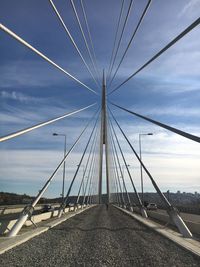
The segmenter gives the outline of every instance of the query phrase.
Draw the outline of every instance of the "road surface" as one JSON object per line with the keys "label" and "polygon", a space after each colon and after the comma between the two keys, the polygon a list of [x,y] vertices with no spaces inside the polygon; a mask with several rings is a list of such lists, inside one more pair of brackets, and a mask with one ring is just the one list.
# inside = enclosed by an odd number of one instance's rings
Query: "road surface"
{"label": "road surface", "polygon": [[2,267],[25,266],[47,266],[51,267],[72,266],[94,267],[109,266],[122,266],[126,267],[141,266],[154,266],[158,267],[163,266],[172,266],[181,267],[200,266],[200,259],[183,250],[168,240],[164,238],[137,222],[135,220],[114,207],[109,207],[108,212],[105,206],[101,205],[90,209],[74,217],[42,234],[11,250],[0,256],[0,262]]}
{"label": "road surface", "polygon": [[[184,220],[191,221],[195,223],[200,223],[200,215],[196,214],[187,213],[183,212],[180,212],[180,214],[183,219]],[[154,212],[159,212],[157,213],[168,215],[166,211],[167,210],[159,209],[158,209]]]}

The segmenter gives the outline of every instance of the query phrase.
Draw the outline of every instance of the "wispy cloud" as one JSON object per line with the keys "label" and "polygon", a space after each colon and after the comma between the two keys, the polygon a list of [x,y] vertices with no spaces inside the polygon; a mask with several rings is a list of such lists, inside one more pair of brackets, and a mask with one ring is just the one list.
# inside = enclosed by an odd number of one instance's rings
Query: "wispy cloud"
{"label": "wispy cloud", "polygon": [[[143,138],[142,143],[142,147],[143,161],[161,188],[161,190],[172,189],[173,191],[180,190],[185,190],[186,186],[190,192],[191,191],[199,190],[196,186],[192,186],[198,184],[199,176],[199,157],[200,155],[198,147],[194,144],[186,141],[182,138],[177,137],[161,132],[158,133],[154,132],[154,136]],[[64,144],[59,144],[60,150],[42,149],[44,150],[2,150],[4,157],[2,157],[0,162],[1,168],[1,181],[7,183],[7,188],[12,187],[12,182],[26,182],[26,187],[24,187],[24,192],[31,192],[33,195],[33,191],[30,187],[34,180],[36,190],[35,194],[50,176],[62,158],[63,153],[62,149]],[[140,181],[139,164],[134,155],[126,148],[126,144],[124,140],[120,138],[120,143],[123,148],[127,162],[130,166],[131,173],[134,174],[134,182],[140,191]],[[74,151],[67,161],[66,178],[67,179],[66,187],[67,189],[81,157],[81,152]],[[134,127],[129,127],[128,136],[138,151],[138,134],[133,134]],[[152,190],[152,186],[149,180],[144,173],[145,187],[145,191]],[[55,178],[55,182],[50,188],[54,187],[55,183],[60,184],[62,179],[62,167],[61,169]],[[125,173],[128,189],[129,191],[133,190],[126,171]],[[77,178],[77,183],[79,183],[82,175],[82,169]],[[58,190],[55,190],[51,195],[56,196]],[[143,127],[143,132],[149,129]],[[123,162],[120,156],[122,166]]]}
{"label": "wispy cloud", "polygon": [[62,81],[66,77],[59,77],[62,75],[55,75],[58,73],[54,73],[54,75],[52,75],[51,70],[48,65],[46,67],[45,63],[35,60],[27,60],[23,62],[18,61],[10,62],[7,64],[1,65],[0,72],[1,70],[1,76],[0,87],[3,88],[14,88],[18,87],[23,88],[28,86],[31,87],[45,87],[50,85],[51,84],[58,84],[59,80]]}
{"label": "wispy cloud", "polygon": [[199,118],[200,116],[200,108],[198,107],[188,107],[174,106],[175,105],[171,106],[159,108],[152,106],[150,106],[144,110],[144,108],[138,107],[132,107],[131,110],[134,110],[140,113],[144,114],[144,112],[149,115],[160,115],[158,116],[165,115],[170,115],[174,117],[180,117],[184,116],[185,118],[190,117],[195,117]]}
{"label": "wispy cloud", "polygon": [[[79,108],[81,107],[75,107],[72,105],[68,105],[52,106],[46,103],[35,108],[35,105],[23,109],[15,106],[8,105],[5,111],[0,112],[0,120],[2,124],[1,131],[0,131],[2,136],[34,125],[43,122],[60,116]],[[34,142],[38,142],[43,143],[43,145],[51,145],[51,141],[49,144],[49,136],[54,132],[66,133],[70,137],[70,142],[73,142],[74,138],[80,133],[90,117],[93,115],[97,107],[95,107],[88,110],[86,110],[64,119],[43,127],[35,130],[23,136],[23,138],[16,138],[16,145],[19,141],[19,145],[23,140],[25,144],[29,143],[29,147],[31,146],[35,147]]]}
{"label": "wispy cloud", "polygon": [[[66,75],[53,67],[43,62],[39,59],[27,60],[22,61],[15,61],[3,64],[2,63],[0,67],[1,77],[0,84],[0,88],[14,88],[18,87],[22,88],[31,87],[38,87],[42,88],[50,86],[57,86],[64,84],[69,86],[75,83],[74,81]],[[66,68],[67,71],[74,76],[84,82],[91,80],[87,68],[85,71],[84,65],[79,62],[79,60],[70,60],[70,68]],[[58,64],[65,69],[66,62],[65,60],[58,60]],[[77,64],[81,65],[77,70]],[[94,83],[91,84],[94,85]]]}
{"label": "wispy cloud", "polygon": [[[177,47],[175,47],[170,51],[165,54],[155,61],[140,73],[132,79],[126,84],[133,84],[137,83],[140,87],[167,93],[180,93],[199,90],[200,86],[199,85],[200,55],[199,48],[199,44],[198,40],[199,30],[193,33],[193,41],[183,43]],[[148,60],[144,60],[138,67],[131,66],[132,62],[131,55],[126,61],[126,65],[122,66],[119,73],[116,81],[113,87],[114,89],[116,85],[118,85],[133,73]]]}
{"label": "wispy cloud", "polygon": [[12,92],[4,91],[4,90],[0,92],[0,98],[5,99],[9,99],[21,102],[38,102],[39,100],[40,99],[35,97],[29,96],[28,95],[15,91],[10,91]]}
{"label": "wispy cloud", "polygon": [[[63,152],[60,148],[60,150],[14,150],[10,151],[6,150],[1,151],[5,157],[1,157],[1,161],[0,163],[2,172],[1,173],[1,178],[0,183],[2,186],[6,186],[5,191],[11,191],[10,188],[13,188],[13,183],[24,184],[21,189],[28,194],[35,195],[38,191],[42,187],[61,161],[63,156]],[[81,153],[76,152],[71,154],[68,158],[66,162],[66,187],[67,189],[70,183],[78,164],[81,157]],[[49,189],[52,190],[52,196],[55,197],[60,195],[61,184],[62,180],[62,173],[63,169],[61,167],[50,186]],[[82,176],[82,168],[77,177],[75,184],[72,189],[72,194],[76,193],[77,187],[76,183],[80,184],[80,180]],[[46,195],[50,196],[48,190]],[[9,163],[12,162],[12,165]]]}
{"label": "wispy cloud", "polygon": [[[166,191],[169,189],[174,192],[178,190],[192,192],[200,190],[199,181],[199,171],[198,158],[186,156],[186,157],[179,156],[175,156],[164,154],[147,154],[143,153],[143,161],[146,166],[162,191]],[[129,168],[131,173],[133,176],[134,182],[139,192],[141,190],[140,177],[140,165],[135,159],[134,155],[130,153],[126,153],[126,158],[127,162],[130,166]],[[145,191],[154,191],[153,185],[148,177],[144,171],[144,185]],[[127,173],[125,171],[125,178],[128,185],[129,190],[133,190],[132,189],[131,183]]]}
{"label": "wispy cloud", "polygon": [[189,16],[193,15],[194,17],[194,13],[199,14],[200,5],[200,1],[198,0],[190,0],[190,2],[189,0],[187,4],[185,4],[185,5],[182,9],[178,16],[180,17],[185,16]]}
{"label": "wispy cloud", "polygon": [[[181,136],[161,128],[150,123],[146,123],[142,122],[138,123],[138,121],[133,120],[129,122],[123,119],[124,120],[118,120],[120,123],[122,128],[137,151],[139,151],[139,133],[148,133],[150,132],[154,134],[151,136],[144,136],[142,141],[144,145],[143,148],[145,153],[149,154],[154,153],[158,154],[160,156],[168,154],[170,156],[175,157],[176,155],[181,156],[196,157],[196,156],[200,157],[199,147],[197,143]],[[199,136],[200,128],[199,126],[194,126],[188,125],[186,126],[181,124],[176,127],[192,134]],[[122,135],[119,131],[117,131],[120,142],[124,148],[127,154],[129,150],[127,143]]]}

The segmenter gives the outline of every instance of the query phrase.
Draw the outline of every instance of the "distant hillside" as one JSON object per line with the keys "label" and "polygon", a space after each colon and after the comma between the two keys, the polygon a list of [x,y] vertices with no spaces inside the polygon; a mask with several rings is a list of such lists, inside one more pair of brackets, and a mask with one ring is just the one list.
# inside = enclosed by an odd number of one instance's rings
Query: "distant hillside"
{"label": "distant hillside", "polygon": [[[20,194],[5,192],[0,192],[0,205],[11,205],[28,204],[32,202],[32,201],[35,197],[24,194]],[[51,203],[61,203],[62,198],[41,198],[38,204]],[[67,202],[70,203],[75,203],[77,199],[77,196],[70,196]],[[80,196],[79,201],[79,203],[82,203],[84,197]],[[97,201],[97,198],[96,199]]]}
{"label": "distant hillside", "polygon": [[[33,199],[35,197],[31,196],[24,194],[22,195],[13,193],[5,192],[0,192],[0,205],[13,205],[22,204],[26,204],[30,203]],[[44,198],[42,198],[40,203],[43,203],[47,200]]]}

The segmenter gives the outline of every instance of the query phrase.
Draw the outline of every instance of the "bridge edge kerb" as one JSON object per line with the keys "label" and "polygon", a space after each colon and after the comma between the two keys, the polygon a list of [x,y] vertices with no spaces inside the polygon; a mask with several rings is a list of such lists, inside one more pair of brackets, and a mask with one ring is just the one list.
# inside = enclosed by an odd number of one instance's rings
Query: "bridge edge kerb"
{"label": "bridge edge kerb", "polygon": [[[148,228],[174,243],[186,251],[191,253],[195,256],[200,258],[200,242],[190,238],[186,238],[182,237],[179,233],[172,230],[168,228],[169,229],[159,229],[158,226],[162,227],[163,226],[159,224],[149,219],[150,218],[146,219],[143,218],[139,215],[133,214],[129,211],[125,210],[122,208],[115,205],[113,205],[114,207],[118,209],[122,212],[126,214],[127,216],[131,217],[137,221],[141,223]],[[150,222],[152,225],[152,226],[149,224]],[[173,236],[174,233],[174,238]],[[172,233],[173,231],[173,235]]]}
{"label": "bridge edge kerb", "polygon": [[[86,209],[81,209],[74,213],[68,214],[68,213],[64,215],[69,215],[69,216],[58,218],[60,219],[57,218],[51,222],[46,221],[46,224],[28,232],[16,236],[11,238],[9,237],[0,237],[1,240],[1,238],[6,242],[0,242],[0,255],[12,249],[41,234],[58,225],[75,216],[91,208],[96,206],[97,205],[93,205],[91,206],[84,208]],[[29,236],[28,234],[29,232]]]}

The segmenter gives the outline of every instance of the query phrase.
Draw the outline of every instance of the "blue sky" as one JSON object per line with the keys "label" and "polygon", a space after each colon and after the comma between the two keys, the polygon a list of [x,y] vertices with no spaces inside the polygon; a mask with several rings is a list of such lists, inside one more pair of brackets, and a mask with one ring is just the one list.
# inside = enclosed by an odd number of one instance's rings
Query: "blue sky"
{"label": "blue sky", "polygon": [[[0,134],[4,135],[63,114],[69,111],[100,101],[99,97],[92,93],[69,78],[2,31],[0,31],[0,117],[1,123]],[[143,114],[199,136],[200,128],[199,124],[200,114],[199,102],[200,98],[200,81],[199,77],[200,65],[200,28],[198,26],[158,59],[110,96],[110,100],[139,113]],[[70,147],[90,116],[94,113],[95,107],[56,123],[39,129],[11,140],[1,143],[1,158],[0,191],[5,191],[36,194],[40,187],[49,176],[62,158],[62,152],[63,140],[52,136],[53,131],[64,132],[68,135],[67,146]],[[143,160],[163,190],[200,191],[199,182],[200,167],[199,162],[199,145],[140,120],[114,108],[114,111],[126,132],[138,151],[138,134],[142,132],[153,132],[154,136],[144,137],[143,142]],[[24,1],[2,0],[0,12],[1,23],[13,31],[73,75],[95,90],[99,90],[96,86],[59,22],[48,0],[34,0]],[[129,76],[172,39],[199,17],[200,0],[172,0],[166,1],[154,0],[143,22],[117,75],[112,88],[119,84]],[[121,2],[117,0],[93,0],[84,0],[98,65],[100,71],[108,69]],[[69,0],[53,1],[90,66],[90,61]],[[134,29],[141,13],[147,1],[135,0],[133,6],[128,24],[119,51],[118,62]],[[71,179],[73,171],[78,163],[84,144],[88,136],[88,132],[67,162],[68,170],[67,182]],[[139,191],[139,167],[122,137],[118,134],[135,180],[136,185]],[[57,175],[54,182],[45,195],[49,196],[57,196],[60,192],[62,173],[62,169]],[[145,191],[154,191],[151,185],[145,176]],[[79,1],[75,0],[75,3],[85,30]],[[74,188],[74,194],[78,184],[78,180]],[[129,1],[125,1],[127,10]],[[130,191],[131,187],[126,177]]]}

